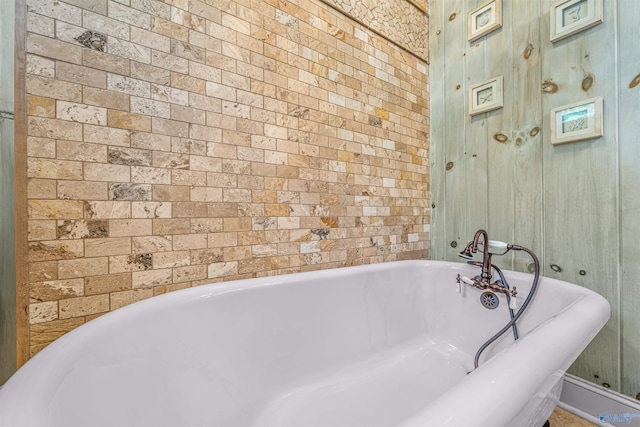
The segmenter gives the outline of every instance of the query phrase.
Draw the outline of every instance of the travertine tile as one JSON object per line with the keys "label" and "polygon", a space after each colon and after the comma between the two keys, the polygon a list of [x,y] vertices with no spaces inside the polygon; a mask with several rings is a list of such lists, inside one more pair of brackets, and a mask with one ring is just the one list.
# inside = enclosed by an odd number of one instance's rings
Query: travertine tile
{"label": "travertine tile", "polygon": [[[200,0],[70,0],[57,3],[46,0],[29,0],[27,50],[28,136],[28,233],[30,249],[29,272],[32,307],[30,351],[36,352],[64,332],[107,311],[153,295],[210,282],[428,256],[429,225],[428,134],[427,64],[356,22],[308,0],[287,3],[258,0],[224,3]],[[388,36],[420,55],[426,53],[426,17],[404,0],[389,0],[384,6],[368,0],[355,6],[340,0],[330,0],[374,27],[389,4],[399,13],[389,18]],[[83,47],[74,38],[88,30],[106,34],[106,53]]]}

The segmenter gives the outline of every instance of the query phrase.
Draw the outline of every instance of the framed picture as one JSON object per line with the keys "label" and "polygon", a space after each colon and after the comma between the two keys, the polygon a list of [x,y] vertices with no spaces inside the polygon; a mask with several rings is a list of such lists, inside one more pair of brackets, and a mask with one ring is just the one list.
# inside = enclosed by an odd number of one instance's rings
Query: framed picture
{"label": "framed picture", "polygon": [[470,87],[469,92],[469,114],[473,116],[479,114],[498,109],[503,107],[503,75],[491,79],[477,84]]}
{"label": "framed picture", "polygon": [[468,13],[468,39],[470,43],[501,27],[502,25],[502,0],[492,0],[473,10]]}
{"label": "framed picture", "polygon": [[556,42],[586,29],[590,28],[603,22],[603,0],[562,0],[552,5],[550,11],[550,38],[551,42]]}
{"label": "framed picture", "polygon": [[568,105],[552,109],[550,114],[551,144],[560,144],[596,138],[603,136],[603,113],[602,115],[603,102],[602,97],[596,97]]}

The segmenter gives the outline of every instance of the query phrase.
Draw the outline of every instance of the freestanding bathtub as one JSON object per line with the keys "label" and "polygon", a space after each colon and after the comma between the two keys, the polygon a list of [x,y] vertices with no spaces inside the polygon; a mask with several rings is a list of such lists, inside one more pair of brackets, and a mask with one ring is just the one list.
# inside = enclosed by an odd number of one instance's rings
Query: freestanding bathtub
{"label": "freestanding bathtub", "polygon": [[[456,292],[456,274],[475,276],[479,269],[465,264],[430,261],[404,261],[239,281],[192,288],[143,301],[98,318],[57,340],[29,361],[0,390],[0,426],[227,426],[457,426],[541,426],[556,406],[564,372],[609,318],[609,304],[600,296],[579,286],[542,277],[536,297],[519,322],[520,338],[515,344],[510,331],[483,353],[479,368],[473,371],[473,358],[478,347],[509,321],[505,300],[496,310],[488,310],[479,303],[479,290],[466,286],[461,294]],[[525,296],[531,284],[532,275],[506,271],[506,278]]]}

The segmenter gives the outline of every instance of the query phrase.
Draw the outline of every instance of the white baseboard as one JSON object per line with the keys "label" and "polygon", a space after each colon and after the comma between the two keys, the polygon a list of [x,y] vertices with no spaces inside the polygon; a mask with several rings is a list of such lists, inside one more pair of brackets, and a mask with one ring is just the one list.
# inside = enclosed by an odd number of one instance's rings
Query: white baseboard
{"label": "white baseboard", "polygon": [[[572,375],[566,373],[560,400],[559,407],[599,426],[640,427],[640,401],[631,398],[616,392],[594,384]],[[603,421],[600,420],[603,415]]]}

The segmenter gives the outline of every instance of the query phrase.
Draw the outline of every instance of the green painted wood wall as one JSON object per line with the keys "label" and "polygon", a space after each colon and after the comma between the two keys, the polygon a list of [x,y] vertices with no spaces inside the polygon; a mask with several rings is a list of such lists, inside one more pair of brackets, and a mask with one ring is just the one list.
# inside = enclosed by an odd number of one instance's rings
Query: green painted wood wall
{"label": "green painted wood wall", "polygon": [[[612,308],[611,320],[570,369],[571,373],[634,397],[640,390],[640,266],[638,250],[640,234],[640,86],[629,85],[640,72],[640,2],[633,0],[603,0],[603,23],[555,43],[550,42],[550,6],[557,1],[502,0],[503,26],[471,44],[467,39],[467,14],[487,0],[430,0],[431,151],[431,194],[432,198],[431,249],[432,259],[458,260],[457,254],[480,227],[488,230],[490,238],[528,246],[540,255],[544,275],[583,285],[608,298]],[[599,96],[604,100],[604,137],[555,146],[550,143],[550,109]],[[499,75],[504,77],[504,108],[470,117],[468,87]],[[530,262],[525,256],[499,260],[503,267],[526,271]]]}
{"label": "green painted wood wall", "polygon": [[13,185],[14,187],[14,121],[13,117],[14,105],[14,0],[0,0],[0,182],[0,384],[4,383],[9,376],[16,368],[16,261],[15,254]]}

